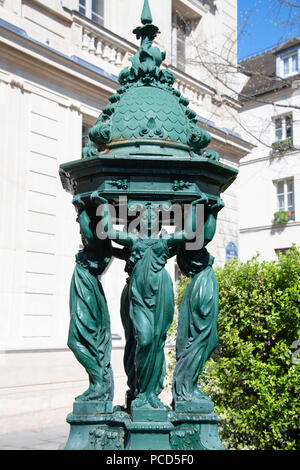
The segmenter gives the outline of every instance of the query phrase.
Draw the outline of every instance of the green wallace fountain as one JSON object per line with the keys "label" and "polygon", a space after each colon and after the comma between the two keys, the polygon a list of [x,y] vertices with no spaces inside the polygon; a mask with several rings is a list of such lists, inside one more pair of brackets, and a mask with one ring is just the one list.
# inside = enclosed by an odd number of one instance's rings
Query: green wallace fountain
{"label": "green wallace fountain", "polygon": [[[121,71],[119,78],[120,88],[112,95],[95,124],[89,131],[89,140],[83,151],[82,159],[61,165],[60,172],[63,187],[74,195],[73,203],[77,211],[83,247],[76,256],[76,262],[70,289],[70,323],[68,345],[89,376],[89,388],[76,398],[67,420],[70,425],[70,435],[65,449],[92,450],[197,450],[224,449],[218,437],[218,419],[212,400],[201,392],[196,384],[206,362],[217,347],[218,287],[212,266],[214,260],[205,247],[215,234],[218,213],[224,205],[219,195],[236,179],[236,170],[219,162],[219,153],[207,148],[212,137],[197,125],[196,113],[188,107],[189,102],[174,87],[173,72],[160,67],[166,54],[152,44],[159,31],[152,21],[148,0],[144,1],[141,23],[133,32],[141,42],[139,50],[131,60],[132,66]],[[120,312],[126,340],[124,363],[128,386],[124,403],[113,407],[114,379],[110,362],[111,348],[110,314],[100,279],[113,257],[123,259],[128,278],[120,300]],[[174,314],[174,297],[171,279],[165,268],[167,259],[177,256],[178,267],[190,279],[180,311],[176,347],[176,363],[172,387],[173,403],[166,406],[160,399],[165,375],[164,345]],[[163,227],[171,224],[175,226],[169,233]],[[118,225],[125,227],[117,231]]]}

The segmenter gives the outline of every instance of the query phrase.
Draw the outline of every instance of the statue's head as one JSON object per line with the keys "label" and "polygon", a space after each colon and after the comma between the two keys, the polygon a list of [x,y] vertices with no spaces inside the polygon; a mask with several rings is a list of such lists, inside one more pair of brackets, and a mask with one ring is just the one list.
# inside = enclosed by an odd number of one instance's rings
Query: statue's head
{"label": "statue's head", "polygon": [[96,275],[100,275],[104,273],[110,262],[112,257],[112,249],[111,242],[108,238],[99,242],[97,250],[90,246],[85,242],[84,238],[82,238],[83,244],[83,249],[78,252],[76,256],[76,262],[89,269],[92,274]]}
{"label": "statue's head", "polygon": [[141,235],[149,237],[154,234],[158,234],[160,229],[159,210],[154,207],[152,206],[154,205],[148,204],[142,211],[140,217],[140,229]]}
{"label": "statue's head", "polygon": [[182,273],[186,276],[193,276],[205,269],[208,266],[212,266],[214,261],[214,257],[210,255],[210,254],[205,247],[200,250],[186,250],[184,245],[178,248],[177,255],[177,262],[180,269]]}

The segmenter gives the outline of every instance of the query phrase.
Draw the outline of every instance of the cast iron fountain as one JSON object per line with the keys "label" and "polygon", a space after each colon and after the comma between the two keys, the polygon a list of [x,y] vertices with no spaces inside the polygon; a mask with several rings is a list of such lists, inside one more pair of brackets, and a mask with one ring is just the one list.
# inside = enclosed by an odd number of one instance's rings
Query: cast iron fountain
{"label": "cast iron fountain", "polygon": [[[217,347],[218,288],[212,265],[214,260],[205,247],[215,235],[218,212],[224,205],[219,195],[236,179],[236,170],[219,162],[219,153],[208,148],[212,137],[197,125],[196,113],[188,107],[189,103],[174,87],[174,74],[161,66],[166,54],[152,44],[159,31],[152,21],[148,0],[145,0],[140,26],[133,31],[141,42],[139,50],[131,59],[132,67],[123,69],[119,76],[120,88],[109,99],[96,123],[90,130],[88,143],[83,150],[83,159],[60,165],[60,175],[64,188],[74,195],[73,203],[78,214],[83,246],[77,255],[70,291],[70,324],[68,345],[88,373],[90,387],[74,400],[73,411],[67,418],[71,428],[66,449],[117,450],[153,449],[157,450],[224,449],[218,437],[218,419],[212,400],[201,392],[197,383],[206,362]],[[113,373],[110,361],[111,351],[111,336],[109,311],[99,276],[104,273],[113,255],[124,260],[128,279],[121,297],[121,315],[126,343],[124,354],[124,367],[129,381],[124,403],[113,407]],[[180,271],[191,278],[180,311],[176,347],[176,363],[172,388],[173,400],[169,407],[160,400],[165,372],[164,345],[174,312],[173,286],[164,264],[175,255]],[[172,224],[175,220],[174,205],[178,208],[189,207],[183,224],[170,233],[163,228],[167,213]],[[195,243],[196,233],[202,233],[201,243]],[[115,224],[125,224],[124,230],[115,230]],[[137,211],[139,224],[132,226]]]}

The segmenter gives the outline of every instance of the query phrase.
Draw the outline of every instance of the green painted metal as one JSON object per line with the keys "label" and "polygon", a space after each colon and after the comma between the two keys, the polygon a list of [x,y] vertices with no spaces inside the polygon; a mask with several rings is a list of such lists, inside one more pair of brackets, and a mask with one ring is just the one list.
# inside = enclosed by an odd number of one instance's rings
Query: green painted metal
{"label": "green painted metal", "polygon": [[[132,63],[131,69],[127,67],[119,74],[119,81],[122,86],[117,90],[116,94],[109,97],[110,104],[104,107],[95,125],[89,131],[89,139],[96,144],[100,152],[110,153],[117,153],[126,146],[126,152],[130,154],[130,148],[135,147],[135,142],[138,138],[144,154],[160,155],[157,146],[163,144],[169,151],[178,149],[178,143],[184,144],[183,149],[185,155],[196,156],[202,154],[207,158],[219,159],[215,151],[214,156],[204,152],[211,140],[211,136],[204,130],[197,126],[196,113],[188,107],[189,101],[177,90],[172,87],[175,81],[174,74],[169,70],[159,68],[167,54],[151,44],[153,40],[159,32],[158,28],[152,24],[152,18],[148,2],[146,1],[143,8],[142,21],[144,26],[136,28],[134,32],[139,40],[141,37],[141,45],[135,56],[129,59]],[[83,156],[88,156],[86,151]]]}
{"label": "green painted metal", "polygon": [[132,365],[135,369],[135,388],[134,395],[130,408],[165,408],[158,396],[162,391],[165,372],[165,365],[164,348],[167,332],[173,320],[174,308],[173,286],[170,276],[164,267],[168,259],[171,255],[170,250],[177,245],[181,245],[190,238],[190,234],[193,230],[192,224],[195,217],[193,212],[197,203],[207,199],[206,196],[193,202],[190,207],[190,214],[184,231],[163,237],[159,229],[159,220],[156,206],[161,203],[146,202],[141,220],[140,234],[119,232],[113,228],[113,223],[110,214],[107,200],[99,196],[98,190],[91,195],[91,200],[98,201],[103,204],[103,215],[108,223],[103,229],[111,239],[129,249],[131,255],[127,262],[130,279],[128,291],[124,295],[123,302],[129,305],[124,305],[123,318],[128,314],[133,325],[135,340],[135,361]]}
{"label": "green painted metal", "polygon": [[144,3],[141,17],[141,21],[143,25],[150,24],[152,23],[152,16],[149,5],[148,0],[145,0]]}
{"label": "green painted metal", "polygon": [[[61,165],[60,172],[63,187],[73,195],[84,248],[78,253],[70,293],[70,305],[71,317],[68,344],[88,374],[90,383],[88,390],[75,399],[73,410],[67,417],[71,430],[66,449],[120,450],[150,449],[185,450],[223,449],[218,436],[218,418],[214,413],[214,403],[199,390],[197,383],[207,360],[217,345],[218,288],[212,266],[213,258],[205,248],[215,234],[218,213],[224,205],[219,196],[236,178],[237,171],[219,161],[219,154],[208,147],[212,137],[197,125],[196,114],[188,106],[189,102],[174,87],[174,74],[161,66],[166,54],[151,44],[160,30],[153,24],[148,0],[145,0],[141,20],[143,24],[133,31],[141,42],[139,50],[131,60],[132,66],[121,71],[119,78],[121,87],[111,96],[94,126],[90,129],[88,142],[82,153],[82,159]],[[112,408],[113,390],[113,377],[110,363],[111,339],[109,312],[104,293],[98,276],[104,272],[113,256],[124,261],[128,278],[121,297],[120,312],[125,338],[124,364],[128,387],[124,404]],[[167,331],[173,319],[174,297],[171,279],[165,268],[166,261],[176,254],[179,268],[191,278],[181,308],[176,349],[177,361],[173,381],[173,402],[168,406],[159,399],[165,375],[164,349]],[[183,228],[168,235],[162,228],[158,216],[161,205],[168,212],[174,202],[181,204],[189,203],[189,215]],[[121,232],[114,229],[108,203],[116,208],[118,222],[125,223],[121,209],[133,209],[139,206],[142,214],[140,232],[133,229]],[[196,209],[199,203],[204,205],[204,248],[190,251],[186,245],[197,225]],[[95,210],[99,204],[103,218],[102,233],[107,238],[99,240],[96,229],[99,219]],[[121,248],[112,248],[111,240],[119,244]]]}
{"label": "green painted metal", "polygon": [[[188,250],[181,246],[177,253],[177,262],[180,269],[183,274],[190,277],[191,281],[187,288],[180,310],[176,349],[176,365],[174,373],[172,390],[173,394],[173,401],[176,411],[196,412],[203,412],[208,413],[213,411],[213,402],[200,391],[197,384],[205,364],[218,345],[217,327],[218,311],[218,290],[217,281],[212,267],[214,259],[204,247],[198,251]],[[217,203],[209,207],[207,211],[204,226],[204,245],[208,244],[214,237],[216,229],[217,214],[225,205],[220,198]]]}
{"label": "green painted metal", "polygon": [[75,355],[77,359],[84,367],[88,373],[90,384],[89,389],[75,399],[80,401],[93,400],[98,400],[103,402],[112,401],[113,393],[113,384],[112,369],[110,364],[111,344],[110,319],[106,301],[102,286],[97,277],[104,271],[111,259],[111,245],[109,240],[101,241],[97,238],[93,229],[91,220],[88,214],[84,203],[79,195],[74,197],[73,202],[77,209],[83,244],[84,248],[76,255],[76,264],[70,287],[70,311],[71,315],[68,341],[68,345]]}

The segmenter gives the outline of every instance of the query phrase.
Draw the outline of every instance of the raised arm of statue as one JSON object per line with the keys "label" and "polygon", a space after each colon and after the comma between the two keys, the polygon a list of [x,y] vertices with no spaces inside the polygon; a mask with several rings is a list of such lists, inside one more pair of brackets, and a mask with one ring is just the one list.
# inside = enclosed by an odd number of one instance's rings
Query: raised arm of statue
{"label": "raised arm of statue", "polygon": [[76,207],[78,214],[78,222],[79,222],[82,235],[86,240],[89,244],[95,240],[95,236],[92,229],[91,224],[91,220],[87,213],[86,208],[86,206],[83,200],[80,195],[75,195],[72,202],[75,207]]}
{"label": "raised arm of statue", "polygon": [[217,219],[218,213],[224,206],[224,202],[219,198],[218,198],[217,202],[211,206],[209,208],[209,213],[205,222],[204,227],[204,245],[206,246],[213,238],[215,234],[216,230]]}
{"label": "raised arm of statue", "polygon": [[198,221],[197,220],[197,204],[204,203],[208,204],[208,200],[207,196],[203,193],[200,198],[191,202],[189,212],[185,225],[185,226],[183,231],[178,231],[171,235],[169,237],[167,241],[169,248],[193,239],[195,235]]}
{"label": "raised arm of statue", "polygon": [[109,208],[108,201],[104,198],[99,195],[98,191],[94,191],[91,195],[91,201],[96,202],[102,203],[102,210],[103,224],[102,228],[104,233],[106,233],[109,238],[119,244],[123,246],[130,246],[135,236],[119,230],[114,229],[112,220]]}
{"label": "raised arm of statue", "polygon": [[89,377],[89,387],[84,393],[77,397],[75,401],[112,401],[113,393],[113,383],[112,370],[110,362],[111,348],[111,337],[109,312],[102,286],[98,276],[103,273],[110,261],[111,257],[110,240],[99,240],[93,228],[93,222],[88,214],[86,205],[80,195],[75,195],[73,201],[78,213],[78,220],[84,245],[83,249],[76,255],[76,263],[70,287],[70,323],[68,339],[68,345],[77,359],[84,367]]}

